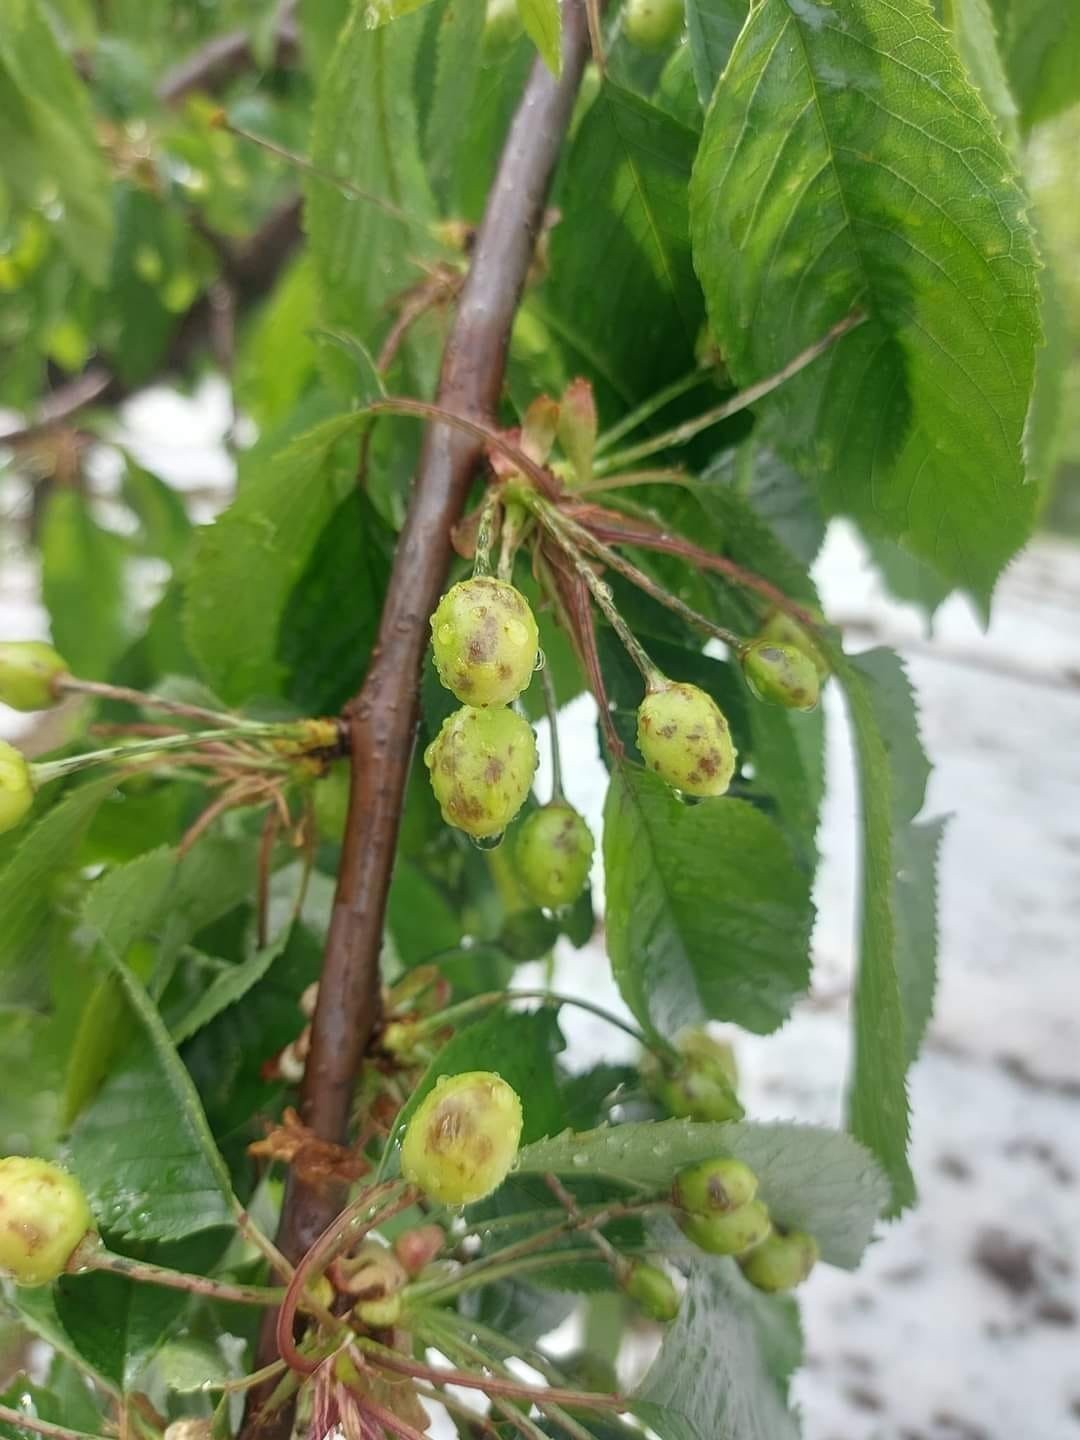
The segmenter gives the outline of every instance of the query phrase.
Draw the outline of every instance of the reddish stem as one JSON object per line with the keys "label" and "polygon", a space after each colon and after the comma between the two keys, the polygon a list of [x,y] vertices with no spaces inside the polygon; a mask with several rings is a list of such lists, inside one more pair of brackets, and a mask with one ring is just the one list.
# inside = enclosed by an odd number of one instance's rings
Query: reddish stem
{"label": "reddish stem", "polygon": [[369,1341],[358,1341],[359,1346],[377,1367],[412,1377],[426,1380],[438,1386],[451,1385],[482,1391],[488,1395],[527,1400],[540,1404],[547,1402],[590,1408],[620,1411],[626,1408],[626,1401],[618,1394],[598,1393],[553,1387],[539,1387],[516,1381],[449,1368],[431,1366],[407,1358]]}

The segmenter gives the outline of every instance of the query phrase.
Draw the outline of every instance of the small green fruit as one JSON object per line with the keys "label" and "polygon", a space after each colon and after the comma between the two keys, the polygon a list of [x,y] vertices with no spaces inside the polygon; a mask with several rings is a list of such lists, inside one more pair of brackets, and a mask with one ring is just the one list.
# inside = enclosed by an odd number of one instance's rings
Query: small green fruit
{"label": "small green fruit", "polygon": [[661,50],[672,44],[681,32],[684,19],[684,0],[627,0],[623,13],[623,30],[629,40],[639,48],[649,51]]}
{"label": "small green fruit", "polygon": [[539,906],[554,910],[570,904],[580,896],[588,880],[594,849],[594,838],[582,816],[565,802],[553,802],[528,816],[521,828],[516,847],[518,872],[528,895]]}
{"label": "small green fruit", "polygon": [[728,1213],[696,1214],[683,1214],[680,1219],[681,1228],[696,1246],[710,1254],[723,1255],[743,1255],[763,1242],[770,1233],[771,1223],[768,1211],[761,1202],[754,1200]]}
{"label": "small green fruit", "polygon": [[427,1224],[405,1231],[396,1236],[393,1242],[394,1253],[408,1275],[414,1276],[420,1273],[439,1256],[445,1246],[446,1236],[442,1228],[434,1224]]}
{"label": "small green fruit", "polygon": [[808,711],[816,707],[820,696],[820,682],[817,669],[811,657],[803,650],[792,644],[760,639],[753,642],[742,651],[740,658],[747,684],[755,696],[762,701],[792,709]]}
{"label": "small green fruit", "polygon": [[803,652],[812,661],[822,684],[830,676],[831,668],[827,659],[810,632],[785,612],[780,610],[773,610],[768,616],[759,633],[759,639],[770,640],[779,644],[791,645]]}
{"label": "small green fruit", "polygon": [[17,749],[6,742],[0,740],[0,834],[12,829],[22,821],[33,805],[34,789],[30,767],[24,756]]}
{"label": "small green fruit", "polygon": [[0,701],[14,709],[26,712],[47,709],[56,704],[58,699],[53,687],[56,677],[68,673],[68,666],[59,654],[50,646],[42,642],[0,642]]}
{"label": "small green fruit", "polygon": [[757,1288],[772,1293],[793,1289],[808,1277],[819,1257],[819,1248],[813,1237],[805,1232],[793,1231],[786,1234],[773,1233],[745,1261],[743,1269],[747,1279]]}
{"label": "small green fruit", "polygon": [[333,764],[325,775],[315,781],[313,789],[313,802],[315,818],[320,836],[326,840],[339,841],[343,838],[347,819],[350,790],[350,765],[346,759]]}
{"label": "small green fruit", "polygon": [[646,1315],[655,1320],[666,1323],[675,1319],[680,1309],[681,1298],[671,1279],[664,1271],[649,1263],[633,1260],[619,1278],[620,1287],[639,1307]]}
{"label": "small green fruit", "polygon": [[62,1169],[39,1158],[14,1156],[0,1159],[0,1271],[22,1286],[45,1285],[63,1274],[72,1255],[95,1224],[79,1181]]}
{"label": "small green fruit", "polygon": [[520,809],[531,787],[537,764],[536,739],[527,721],[511,709],[480,710],[464,706],[445,720],[438,736],[428,747],[423,758],[430,771],[433,790],[441,808],[444,820],[475,838],[490,838],[501,834]]}
{"label": "small green fruit", "polygon": [[482,37],[482,50],[484,58],[489,61],[498,57],[519,39],[523,32],[523,28],[516,0],[488,0]]}
{"label": "small green fruit", "polygon": [[744,1111],[735,1092],[737,1079],[733,1056],[730,1047],[714,1040],[703,1030],[690,1030],[681,1035],[677,1043],[681,1058],[672,1064],[647,1070],[645,1079],[659,1101],[674,1116],[721,1123],[742,1118]]}
{"label": "small green fruit", "polygon": [[734,772],[736,754],[725,717],[711,697],[693,684],[669,683],[665,688],[648,692],[638,710],[637,743],[646,764],[672,787],[692,796],[718,796],[726,792]]}
{"label": "small green fruit", "polygon": [[530,684],[540,650],[537,624],[527,600],[513,585],[492,577],[477,577],[455,585],[442,598],[430,621],[435,664],[441,681],[462,702],[478,708],[507,705]]}
{"label": "small green fruit", "polygon": [[409,1182],[418,1185],[430,1198],[447,1205],[468,1205],[492,1193],[505,1178],[516,1158],[522,1127],[522,1112],[518,1095],[497,1073],[476,1071],[440,1078],[418,1107],[407,1125],[401,1153],[402,1173]]}
{"label": "small green fruit", "polygon": [[702,1215],[730,1212],[748,1204],[755,1198],[758,1184],[757,1176],[746,1164],[734,1158],[719,1158],[701,1162],[680,1172],[673,1187],[674,1203],[683,1210]]}
{"label": "small green fruit", "polygon": [[389,1329],[395,1326],[400,1319],[403,1311],[403,1302],[400,1294],[394,1294],[383,1298],[359,1302],[353,1309],[353,1314],[366,1326],[371,1329]]}

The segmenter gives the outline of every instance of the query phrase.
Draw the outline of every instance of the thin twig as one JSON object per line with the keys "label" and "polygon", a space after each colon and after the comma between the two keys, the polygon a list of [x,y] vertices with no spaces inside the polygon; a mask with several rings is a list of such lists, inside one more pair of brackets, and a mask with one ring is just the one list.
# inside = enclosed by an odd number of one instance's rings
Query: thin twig
{"label": "thin twig", "polygon": [[863,311],[854,310],[832,327],[825,335],[802,351],[775,373],[738,393],[720,405],[659,435],[619,452],[596,461],[595,470],[600,475],[631,466],[639,460],[662,450],[684,445],[706,429],[748,408],[780,386],[818,358],[842,337],[862,324],[867,317]]}
{"label": "thin twig", "polygon": [[88,1432],[80,1431],[40,1419],[5,1405],[0,1405],[0,1421],[15,1428],[52,1438],[52,1440],[104,1440],[101,1436]]}

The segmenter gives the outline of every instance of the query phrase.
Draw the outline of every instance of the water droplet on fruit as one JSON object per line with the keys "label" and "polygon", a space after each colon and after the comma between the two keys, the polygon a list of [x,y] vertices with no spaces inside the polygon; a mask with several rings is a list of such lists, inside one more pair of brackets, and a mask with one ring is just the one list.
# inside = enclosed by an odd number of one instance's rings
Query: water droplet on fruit
{"label": "water droplet on fruit", "polygon": [[470,837],[475,847],[481,850],[488,851],[494,850],[502,844],[504,837],[504,832],[500,832],[489,836],[478,836]]}
{"label": "water droplet on fruit", "polygon": [[546,655],[542,648],[538,648],[534,665],[534,671],[539,671],[543,670],[546,664]]}

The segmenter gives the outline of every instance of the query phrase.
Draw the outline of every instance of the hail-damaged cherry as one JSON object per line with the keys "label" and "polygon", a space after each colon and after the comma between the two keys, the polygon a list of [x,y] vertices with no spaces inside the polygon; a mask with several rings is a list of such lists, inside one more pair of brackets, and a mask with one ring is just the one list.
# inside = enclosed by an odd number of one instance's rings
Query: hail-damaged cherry
{"label": "hail-damaged cherry", "polygon": [[527,687],[536,667],[539,650],[538,628],[528,601],[511,583],[491,577],[476,577],[457,584],[443,596],[430,621],[435,665],[442,683],[462,702],[478,708],[507,705]]}
{"label": "hail-damaged cherry", "polygon": [[527,894],[539,906],[556,909],[572,904],[581,894],[588,880],[594,849],[594,839],[583,817],[567,803],[556,801],[534,812],[523,823],[516,844],[517,869]]}
{"label": "hail-damaged cherry", "polygon": [[522,1109],[515,1090],[496,1073],[476,1071],[441,1077],[419,1105],[407,1125],[401,1153],[402,1174],[438,1203],[457,1206],[474,1203],[492,1193],[504,1180],[516,1158],[522,1127]]}
{"label": "hail-damaged cherry", "polygon": [[40,1158],[12,1156],[0,1159],[0,1271],[22,1286],[44,1286],[65,1272],[70,1258],[95,1225],[84,1192],[76,1179],[66,1171]]}
{"label": "hail-damaged cherry", "polygon": [[719,796],[726,792],[734,772],[736,755],[726,718],[711,697],[696,685],[667,681],[662,687],[650,690],[638,708],[637,743],[646,765],[676,790],[695,797]]}
{"label": "hail-damaged cherry", "polygon": [[500,835],[519,810],[531,787],[537,764],[536,739],[527,721],[511,709],[480,710],[464,706],[445,720],[439,734],[423,755],[444,820],[477,839],[491,839]]}

